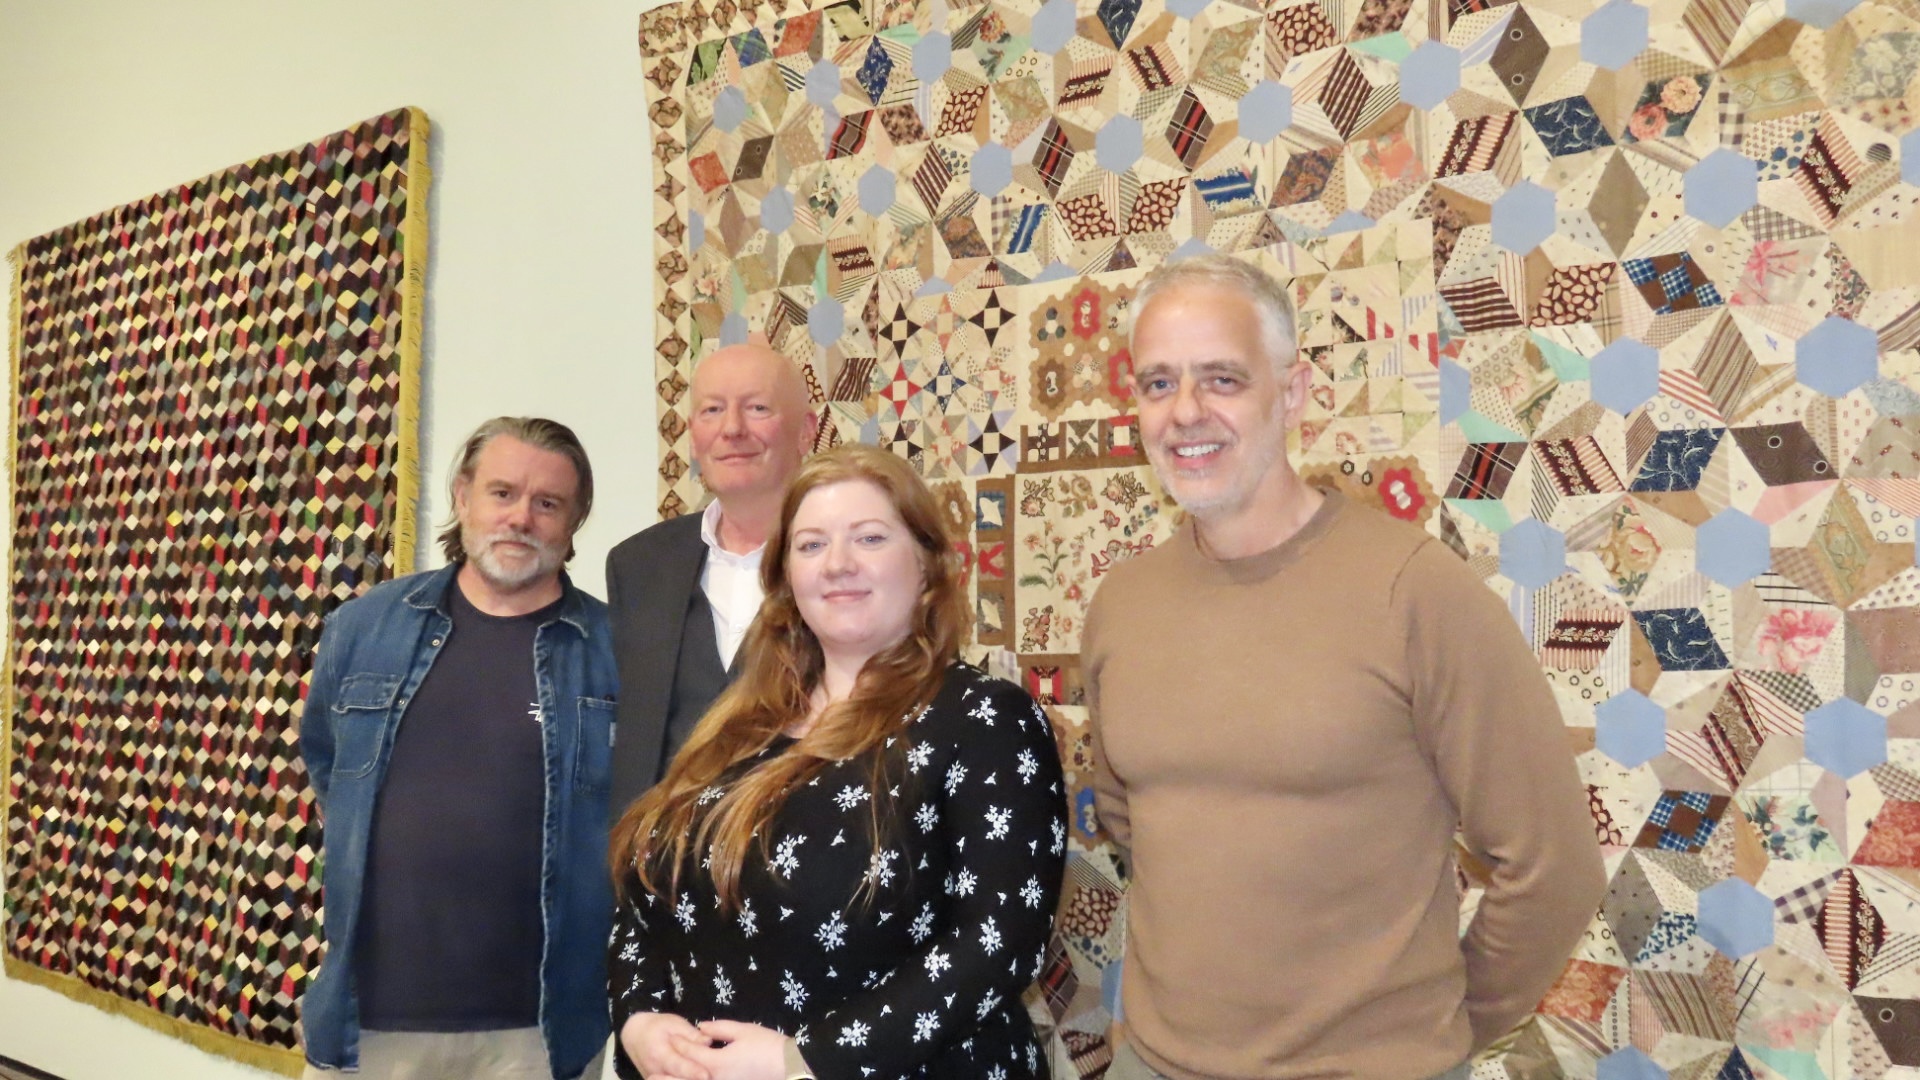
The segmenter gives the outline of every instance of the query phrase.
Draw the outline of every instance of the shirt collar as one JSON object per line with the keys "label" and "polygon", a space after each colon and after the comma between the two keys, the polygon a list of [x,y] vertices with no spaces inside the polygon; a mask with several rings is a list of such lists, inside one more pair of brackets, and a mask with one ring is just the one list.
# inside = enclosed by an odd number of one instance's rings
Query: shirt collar
{"label": "shirt collar", "polygon": [[716,499],[709,503],[702,513],[701,528],[701,538],[710,551],[710,555],[740,565],[750,564],[757,565],[764,551],[764,544],[746,553],[731,552],[721,545],[718,534],[722,513],[721,502]]}

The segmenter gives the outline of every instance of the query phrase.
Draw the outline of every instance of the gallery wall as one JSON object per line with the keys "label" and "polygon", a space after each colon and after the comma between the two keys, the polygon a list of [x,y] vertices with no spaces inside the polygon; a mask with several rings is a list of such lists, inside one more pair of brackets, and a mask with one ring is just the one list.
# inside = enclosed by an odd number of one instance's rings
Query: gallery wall
{"label": "gallery wall", "polygon": [[[463,434],[488,416],[506,412],[550,415],[576,428],[597,466],[598,505],[579,541],[575,580],[598,593],[606,549],[654,519],[656,470],[651,351],[651,184],[635,16],[648,0],[590,0],[548,5],[350,0],[270,5],[210,0],[154,6],[121,1],[78,6],[0,1],[0,249],[173,184],[300,143],[402,105],[421,107],[433,121],[420,524],[423,542],[446,513],[447,459]],[[112,1077],[213,1079],[263,1076],[46,990],[0,978],[0,1053],[72,1080]],[[431,543],[422,543],[422,567],[440,563]]]}

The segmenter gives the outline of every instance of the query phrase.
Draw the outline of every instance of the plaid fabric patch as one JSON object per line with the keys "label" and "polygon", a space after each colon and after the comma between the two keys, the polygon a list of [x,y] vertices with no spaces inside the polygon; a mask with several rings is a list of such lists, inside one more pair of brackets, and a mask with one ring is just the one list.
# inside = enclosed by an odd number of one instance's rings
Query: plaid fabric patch
{"label": "plaid fabric patch", "polygon": [[828,159],[855,156],[866,144],[867,130],[873,114],[870,109],[842,118],[829,144]]}
{"label": "plaid fabric patch", "polygon": [[1076,152],[1058,121],[1050,121],[1043,135],[1034,159],[1034,164],[1050,194],[1057,196],[1062,182]]}
{"label": "plaid fabric patch", "polygon": [[1175,155],[1190,169],[1194,167],[1204,150],[1214,125],[1201,102],[1190,89],[1183,93],[1166,130],[1166,137]]}
{"label": "plaid fabric patch", "polygon": [[1730,802],[1729,797],[1701,792],[1667,792],[1661,796],[1632,846],[1688,853],[1696,853],[1703,849],[1712,836]]}
{"label": "plaid fabric patch", "polygon": [[1820,913],[1832,888],[1843,871],[1818,878],[1789,891],[1773,900],[1777,919],[1781,922],[1791,924],[1810,923]]}
{"label": "plaid fabric patch", "polygon": [[1689,253],[1681,252],[1650,257],[1623,260],[1621,265],[1628,278],[1655,313],[1662,315],[1719,305],[1723,302],[1716,288]]}
{"label": "plaid fabric patch", "polygon": [[1742,671],[1741,677],[1750,681],[1768,692],[1791,708],[1803,713],[1817,708],[1825,702],[1806,675],[1769,671]]}
{"label": "plaid fabric patch", "polygon": [[1445,498],[1479,499],[1503,497],[1513,474],[1529,445],[1525,442],[1472,444],[1463,457],[1445,494]]}

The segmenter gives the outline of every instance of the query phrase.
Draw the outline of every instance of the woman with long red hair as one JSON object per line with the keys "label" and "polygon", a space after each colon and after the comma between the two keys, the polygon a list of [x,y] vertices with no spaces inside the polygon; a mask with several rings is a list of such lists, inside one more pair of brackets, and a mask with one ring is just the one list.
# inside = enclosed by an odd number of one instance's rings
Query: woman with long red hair
{"label": "woman with long red hair", "polygon": [[744,670],[698,725],[660,783],[630,807],[613,832],[613,866],[623,900],[611,948],[610,986],[621,1076],[681,1080],[863,1080],[867,1077],[1014,1078],[1047,1076],[1046,1060],[1019,997],[1039,968],[1063,870],[1067,804],[1049,721],[1023,690],[957,662],[966,611],[960,568],[933,495],[904,460],[872,447],[846,445],[810,459],[791,484],[761,566],[766,599],[743,647]]}

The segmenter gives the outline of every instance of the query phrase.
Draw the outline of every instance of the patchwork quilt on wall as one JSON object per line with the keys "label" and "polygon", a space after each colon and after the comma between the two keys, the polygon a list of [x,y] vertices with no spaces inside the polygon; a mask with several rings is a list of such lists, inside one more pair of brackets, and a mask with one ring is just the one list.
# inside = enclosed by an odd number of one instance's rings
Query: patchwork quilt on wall
{"label": "patchwork quilt on wall", "polygon": [[1174,517],[1141,458],[1128,382],[1127,302],[1145,269],[1187,251],[1240,253],[1292,282],[1316,386],[1296,456],[1307,475],[1441,536],[1509,603],[1557,692],[1613,882],[1602,911],[1536,1017],[1491,1053],[1476,1077],[1920,1077],[1920,438],[1919,6],[1891,0],[1609,0],[966,0],[680,1],[641,19],[656,170],[661,514],[697,507],[683,412],[693,362],[755,331],[807,365],[827,444],[859,438],[905,454],[940,491],[968,545],[977,647],[1013,649],[1028,687],[1049,704],[1072,781],[1078,845],[1042,990],[1060,1058],[1090,1076],[1104,1068],[1124,925],[1123,885],[1091,810],[1086,720],[1076,654],[1088,601],[1113,565],[1165,538]]}
{"label": "patchwork quilt on wall", "polygon": [[294,720],[324,616],[344,599],[413,565],[419,370],[425,259],[428,119],[404,108],[304,145],[159,192],[26,242],[13,253],[12,552],[4,782],[5,958],[7,976],[42,983],[218,1052],[296,1073],[295,1002],[320,958],[319,825],[296,749]]}

